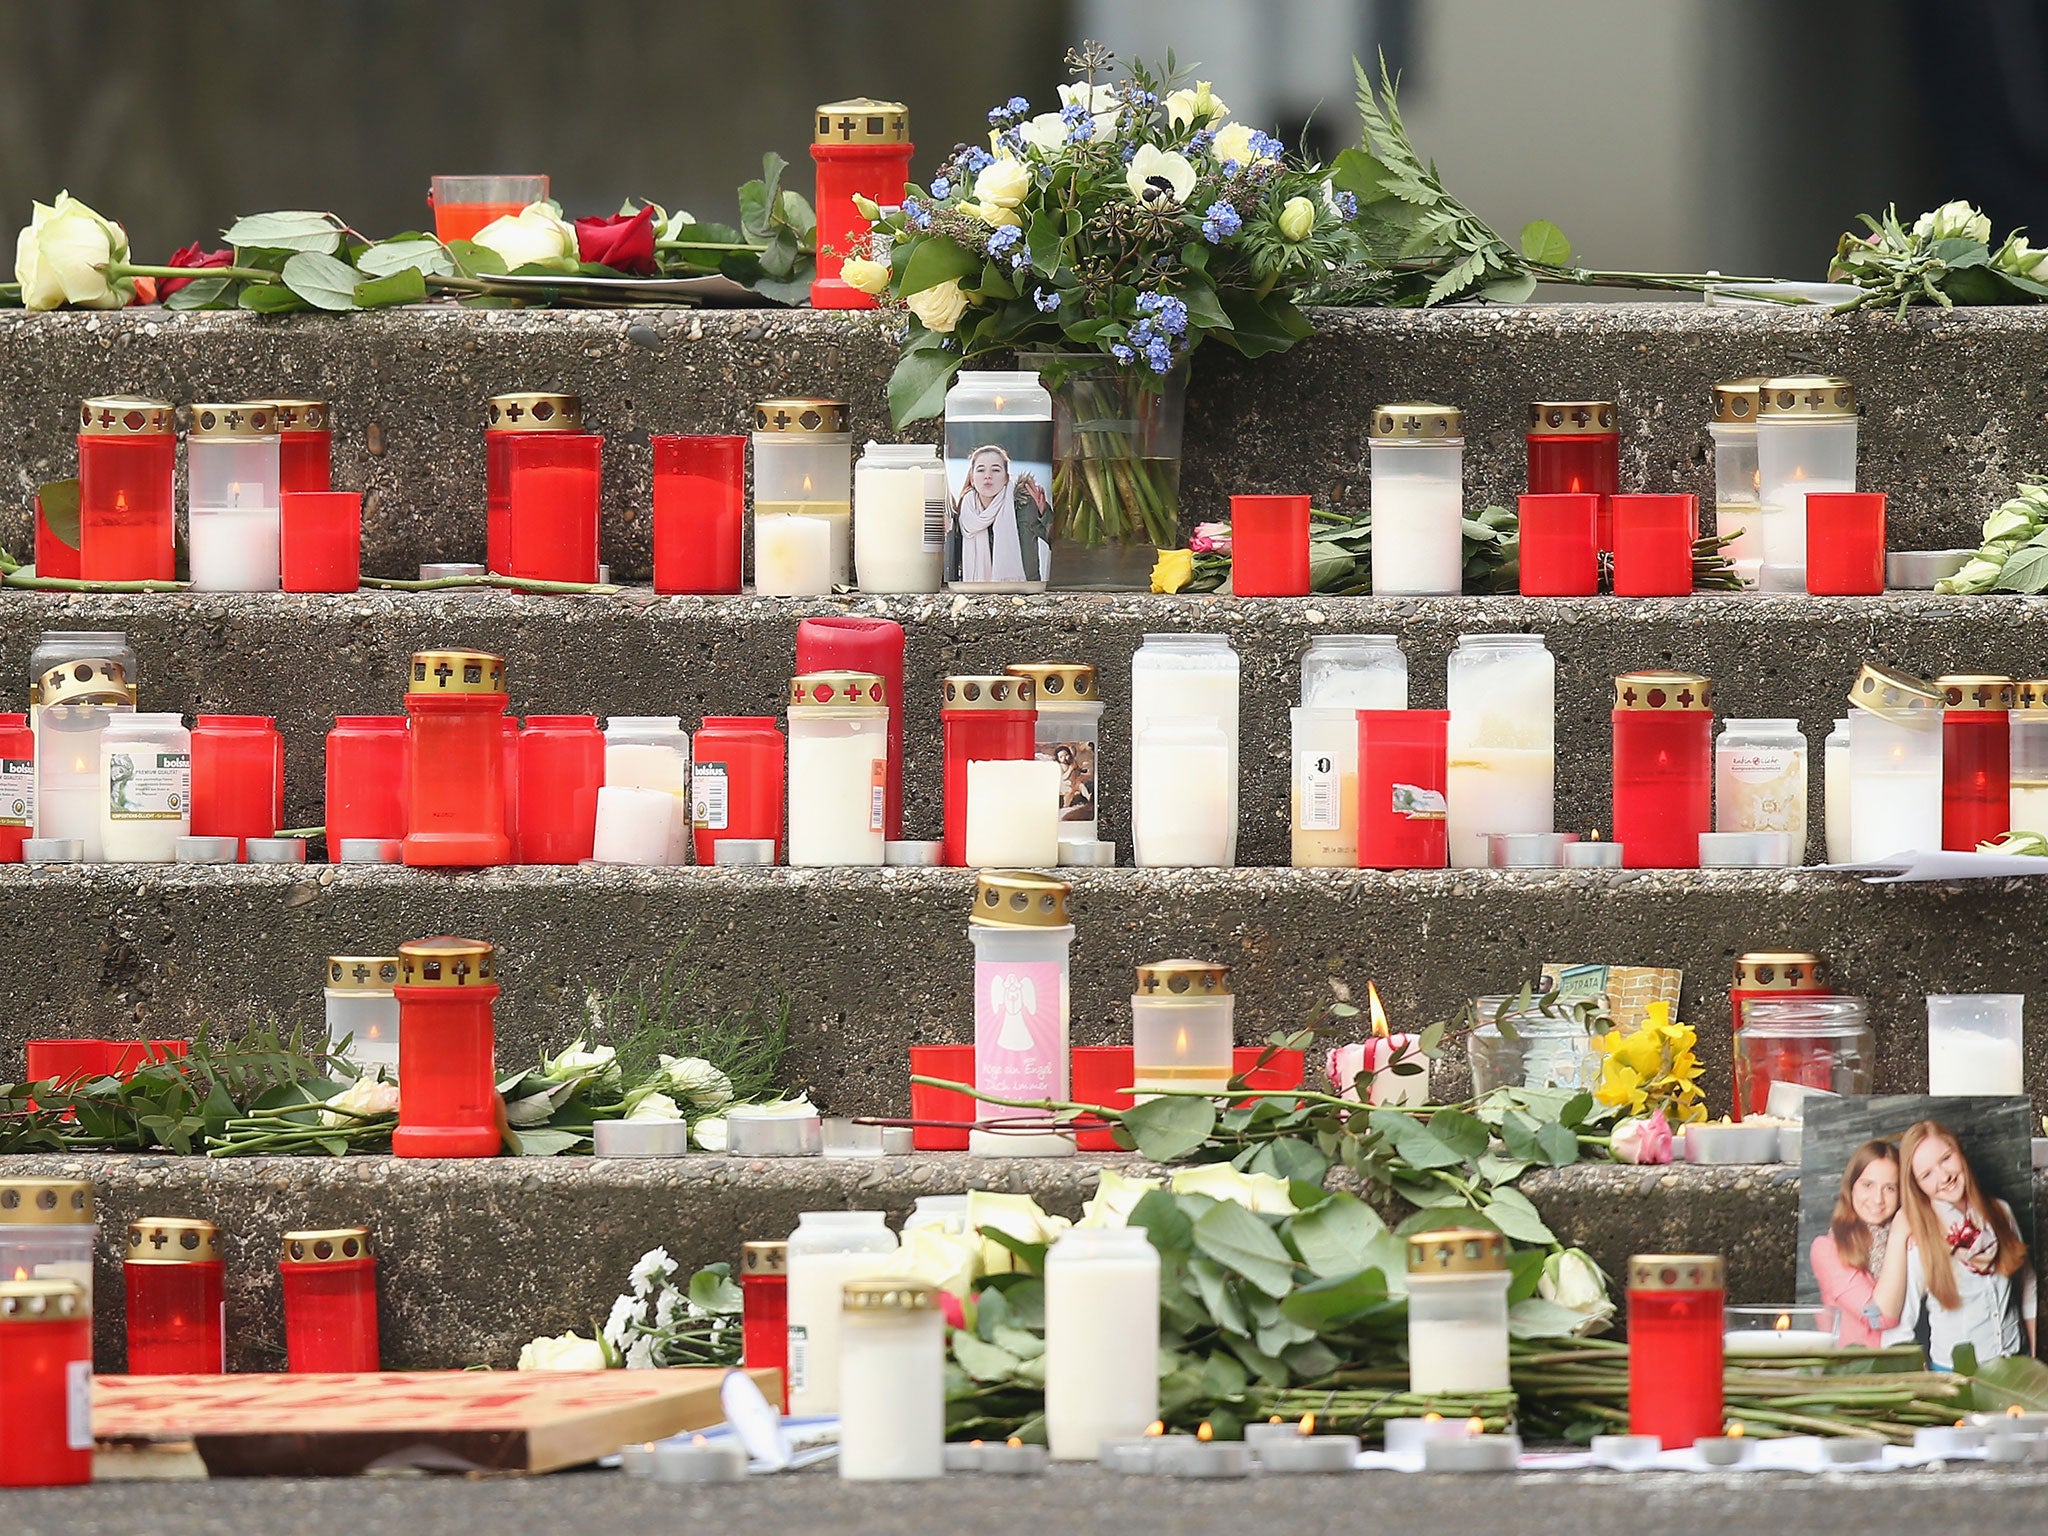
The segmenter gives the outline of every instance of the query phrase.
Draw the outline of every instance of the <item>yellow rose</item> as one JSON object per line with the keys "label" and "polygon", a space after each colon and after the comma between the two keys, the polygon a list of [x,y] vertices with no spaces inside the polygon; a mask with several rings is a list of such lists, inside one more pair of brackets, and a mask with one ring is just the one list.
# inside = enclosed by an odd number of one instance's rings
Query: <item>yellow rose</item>
{"label": "yellow rose", "polygon": [[999,204],[982,201],[968,201],[958,205],[961,212],[977,218],[992,227],[1021,226],[1021,218],[1010,208]]}
{"label": "yellow rose", "polygon": [[841,275],[848,285],[861,292],[871,295],[879,295],[885,292],[889,285],[891,270],[888,264],[859,258],[847,259],[842,265]]}
{"label": "yellow rose", "polygon": [[1167,549],[1159,552],[1151,577],[1151,590],[1155,593],[1174,593],[1186,587],[1194,576],[1194,559],[1192,551],[1185,549]]}
{"label": "yellow rose", "polygon": [[954,278],[907,296],[904,303],[929,331],[946,335],[954,330],[969,304],[968,296],[962,291],[960,279]]}
{"label": "yellow rose", "polygon": [[1230,123],[1216,130],[1210,149],[1211,156],[1217,163],[1235,162],[1242,167],[1249,167],[1270,158],[1255,152],[1252,146],[1252,138],[1255,130],[1245,123]]}
{"label": "yellow rose", "polygon": [[1295,196],[1287,200],[1276,219],[1283,238],[1291,242],[1298,242],[1306,238],[1313,230],[1316,218],[1315,206],[1306,196]]}
{"label": "yellow rose", "polygon": [[1012,208],[1017,207],[1029,192],[1031,181],[1028,169],[1016,159],[996,160],[980,172],[973,185],[973,195],[981,204]]}

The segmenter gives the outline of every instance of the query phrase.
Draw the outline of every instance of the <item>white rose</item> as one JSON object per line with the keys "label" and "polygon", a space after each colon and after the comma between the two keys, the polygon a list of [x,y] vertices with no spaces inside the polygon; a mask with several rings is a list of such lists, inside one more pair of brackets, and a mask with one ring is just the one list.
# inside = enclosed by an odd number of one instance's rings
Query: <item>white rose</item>
{"label": "white rose", "polygon": [[53,204],[33,203],[31,224],[18,234],[14,275],[22,290],[22,303],[28,310],[50,310],[66,305],[102,309],[119,309],[133,299],[135,286],[132,277],[109,282],[104,266],[129,259],[129,243],[124,229],[62,191]]}
{"label": "white rose", "polygon": [[1582,1336],[1603,1330],[1616,1309],[1609,1295],[1605,1276],[1594,1261],[1580,1249],[1569,1249],[1546,1257],[1538,1282],[1538,1296],[1580,1314],[1582,1320],[1573,1333]]}
{"label": "white rose", "polygon": [[1244,123],[1230,123],[1217,130],[1211,144],[1210,153],[1219,164],[1233,161],[1242,167],[1248,167],[1272,157],[1255,153],[1252,145],[1253,129]]}
{"label": "white rose", "polygon": [[1966,201],[1956,200],[1945,204],[1931,212],[1920,215],[1913,227],[1913,235],[1923,239],[1967,238],[1989,243],[1992,227],[1989,218]]}
{"label": "white rose", "polygon": [[361,1078],[328,1101],[318,1117],[322,1127],[345,1128],[358,1124],[360,1118],[394,1114],[398,1112],[400,1100],[398,1086],[394,1083]]}
{"label": "white rose", "polygon": [[[991,1227],[1020,1242],[1030,1244],[1050,1243],[1072,1224],[1064,1218],[1046,1215],[1031,1196],[979,1191],[969,1191],[966,1224],[972,1234]],[[981,1241],[983,1273],[994,1274],[1011,1272],[1017,1263],[1011,1250],[993,1240]]]}
{"label": "white rose", "polygon": [[2039,281],[2048,280],[2048,249],[2033,248],[2023,236],[2016,234],[2011,236],[1993,257],[1991,264],[1997,269]]}
{"label": "white rose", "polygon": [[629,1122],[664,1121],[677,1121],[684,1118],[683,1112],[674,1100],[666,1094],[658,1092],[648,1092],[639,1096],[631,1105],[623,1119]]}
{"label": "white rose", "polygon": [[604,1347],[598,1340],[569,1332],[557,1337],[537,1337],[522,1348],[516,1365],[519,1371],[595,1371],[610,1368]]}
{"label": "white rose", "polygon": [[1114,135],[1118,121],[1120,104],[1116,91],[1111,86],[1071,83],[1058,87],[1058,94],[1063,107],[1084,106],[1091,114],[1094,138],[1098,141]]}
{"label": "white rose", "polygon": [[982,1239],[970,1232],[952,1232],[933,1224],[914,1228],[904,1234],[901,1253],[890,1267],[892,1273],[909,1276],[965,1300],[982,1271]]}
{"label": "white rose", "polygon": [[701,1150],[713,1153],[725,1153],[728,1147],[729,1129],[727,1121],[722,1117],[707,1117],[696,1122],[692,1129],[692,1138]]}
{"label": "white rose", "polygon": [[1277,223],[1283,237],[1291,242],[1298,242],[1306,238],[1312,232],[1316,219],[1316,210],[1311,200],[1304,196],[1295,196],[1288,199],[1278,215]]}
{"label": "white rose", "polygon": [[876,296],[884,293],[889,285],[892,268],[886,263],[859,258],[851,258],[842,263],[841,276],[848,285],[863,293]]}
{"label": "white rose", "polygon": [[1181,88],[1170,93],[1165,102],[1169,123],[1175,127],[1197,127],[1206,122],[1213,122],[1228,114],[1227,105],[1212,93],[1211,82],[1199,80],[1193,89]]}
{"label": "white rose", "polygon": [[1288,1183],[1269,1175],[1243,1173],[1225,1163],[1213,1163],[1176,1171],[1172,1177],[1171,1187],[1175,1194],[1197,1194],[1240,1205],[1256,1214],[1290,1215],[1295,1209]]}
{"label": "white rose", "polygon": [[473,243],[496,253],[511,271],[533,264],[560,271],[574,271],[578,264],[579,247],[574,227],[560,218],[548,203],[537,202],[526,206],[519,214],[503,216],[485,226],[472,237]]}
{"label": "white rose", "polygon": [[1128,1178],[1109,1167],[1100,1172],[1096,1194],[1083,1205],[1083,1217],[1077,1224],[1078,1228],[1122,1227],[1128,1224],[1130,1214],[1146,1193],[1163,1187],[1163,1181],[1155,1179]]}
{"label": "white rose", "polygon": [[1194,187],[1197,178],[1193,166],[1183,155],[1142,144],[1127,167],[1126,183],[1133,197],[1142,203],[1156,207],[1172,207],[1183,203]]}
{"label": "white rose", "polygon": [[904,303],[926,328],[934,333],[947,334],[954,330],[968,307],[968,296],[962,291],[960,279],[954,278],[908,296]]}
{"label": "white rose", "polygon": [[679,1094],[698,1109],[716,1109],[730,1104],[734,1096],[731,1081],[725,1073],[700,1057],[681,1058],[660,1055],[659,1085],[670,1093]]}
{"label": "white rose", "polygon": [[972,195],[981,203],[1013,208],[1021,204],[1031,187],[1031,178],[1028,168],[1015,159],[999,159],[983,169],[975,179]]}
{"label": "white rose", "polygon": [[589,1048],[584,1040],[580,1038],[570,1046],[544,1064],[541,1075],[550,1079],[559,1080],[588,1073],[607,1081],[617,1082],[620,1075],[615,1049],[608,1046]]}
{"label": "white rose", "polygon": [[970,200],[959,204],[959,211],[979,219],[992,227],[1021,226],[1021,219],[1013,209],[999,204],[974,201]]}
{"label": "white rose", "polygon": [[1028,147],[1037,149],[1047,156],[1057,155],[1066,147],[1068,127],[1058,113],[1043,113],[1017,126],[1017,132]]}

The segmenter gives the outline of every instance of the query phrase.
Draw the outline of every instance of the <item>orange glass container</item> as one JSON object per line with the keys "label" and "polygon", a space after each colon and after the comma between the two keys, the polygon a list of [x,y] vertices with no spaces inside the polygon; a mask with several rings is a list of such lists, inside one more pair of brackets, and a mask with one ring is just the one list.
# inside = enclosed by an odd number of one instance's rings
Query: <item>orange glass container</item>
{"label": "orange glass container", "polygon": [[414,654],[405,706],[410,722],[408,737],[407,827],[402,861],[409,866],[483,867],[508,863],[512,852],[507,827],[505,716],[508,705],[503,658],[483,652],[437,651]]}

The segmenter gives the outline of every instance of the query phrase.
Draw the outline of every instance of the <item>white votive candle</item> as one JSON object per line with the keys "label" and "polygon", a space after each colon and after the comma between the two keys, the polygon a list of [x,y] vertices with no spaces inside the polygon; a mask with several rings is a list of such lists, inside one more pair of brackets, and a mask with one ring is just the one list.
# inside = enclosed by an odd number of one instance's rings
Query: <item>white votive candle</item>
{"label": "white votive candle", "polygon": [[[880,1277],[849,1282],[843,1289],[840,1349],[838,1472],[842,1480],[925,1480],[944,1474],[945,1382],[945,1322],[932,1287],[912,1280]],[[984,1447],[983,1470],[988,1470],[997,1447]]]}
{"label": "white votive candle", "polygon": [[663,790],[607,785],[598,790],[593,858],[599,864],[662,866],[668,864],[674,818],[679,802],[675,796]]}
{"label": "white votive candle", "polygon": [[1104,1444],[1139,1436],[1158,1416],[1158,1379],[1160,1259],[1142,1227],[1068,1230],[1051,1248],[1044,1265],[1046,1340],[1045,1408],[1048,1439],[1053,1458],[1065,1461],[1097,1460]]}
{"label": "white votive candle", "polygon": [[2026,1093],[2023,1052],[2023,994],[1957,994],[1928,996],[1928,1027],[1929,1093],[1938,1096],[2014,1096]]}
{"label": "white votive candle", "polygon": [[754,585],[758,596],[827,596],[833,587],[833,529],[826,518],[798,515],[755,516],[754,523]]}
{"label": "white votive candle", "polygon": [[975,868],[1046,868],[1058,864],[1062,765],[1049,759],[974,761],[967,762],[967,824],[964,855],[967,866]]}
{"label": "white votive candle", "polygon": [[1232,777],[1234,758],[1224,730],[1215,718],[1187,719],[1161,718],[1139,733],[1134,750],[1132,808],[1134,863],[1137,867],[1230,867],[1233,857]]}
{"label": "white votive candle", "polygon": [[1467,1434],[1461,1436],[1430,1439],[1423,1444],[1423,1461],[1425,1471],[1461,1473],[1513,1471],[1517,1468],[1521,1452],[1521,1439],[1514,1435]]}

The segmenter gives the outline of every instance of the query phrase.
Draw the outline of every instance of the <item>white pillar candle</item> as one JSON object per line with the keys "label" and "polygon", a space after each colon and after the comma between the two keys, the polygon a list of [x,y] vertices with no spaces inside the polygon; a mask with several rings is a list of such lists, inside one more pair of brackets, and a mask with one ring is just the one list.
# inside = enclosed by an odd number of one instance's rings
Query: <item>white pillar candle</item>
{"label": "white pillar candle", "polygon": [[2023,1049],[2023,994],[1965,994],[1928,996],[1928,1093],[1937,1096],[2017,1096],[2026,1094]]}
{"label": "white pillar candle", "polygon": [[[1429,1103],[1429,1080],[1428,1061],[1418,1050],[1420,1037],[1413,1033],[1397,1033],[1369,1036],[1364,1043],[1366,1068],[1371,1074],[1367,1102],[1373,1106],[1420,1107]],[[1412,1072],[1398,1072],[1393,1069],[1398,1051],[1400,1064],[1421,1068]]]}
{"label": "white pillar candle", "polygon": [[1448,663],[1447,696],[1450,717],[1447,728],[1446,822],[1450,865],[1461,869],[1488,866],[1487,833],[1553,832],[1555,763],[1555,663],[1541,636],[1512,634],[1461,635]]}
{"label": "white pillar candle", "polygon": [[[690,807],[690,744],[676,717],[615,717],[608,723],[603,784],[610,787],[661,791],[675,798],[668,844],[660,857],[629,862],[680,865],[690,862],[692,823]],[[633,740],[636,735],[659,735],[660,741]]]}
{"label": "white pillar candle", "polygon": [[929,445],[870,445],[856,467],[854,485],[854,559],[858,588],[873,593],[931,593],[942,586],[947,483],[943,462]]}
{"label": "white pillar candle", "polygon": [[598,791],[592,859],[601,864],[664,866],[670,864],[669,851],[679,800],[664,790],[608,785]]}
{"label": "white pillar candle", "polygon": [[1069,1230],[1052,1246],[1044,1266],[1046,1344],[1045,1409],[1048,1439],[1054,1460],[1094,1461],[1105,1443],[1138,1437],[1159,1417],[1158,1374],[1160,1282],[1160,1258],[1141,1227]]}
{"label": "white pillar candle", "polygon": [[754,520],[754,585],[758,596],[828,596],[833,586],[833,537],[831,521],[821,516],[788,514],[763,515],[758,512]]}
{"label": "white pillar candle", "polygon": [[887,743],[886,712],[880,713],[872,729],[863,728],[868,722],[825,721],[812,725],[801,724],[793,712],[788,744],[788,862],[793,866],[881,865],[884,861],[884,829],[879,786],[886,785]]}
{"label": "white pillar candle", "polygon": [[880,1211],[829,1211],[803,1213],[787,1247],[788,1394],[791,1414],[803,1416],[837,1413],[839,1406],[840,1325],[843,1308],[843,1288],[848,1281],[882,1273],[896,1261],[897,1243]]}
{"label": "white pillar candle", "polygon": [[277,506],[231,504],[216,506],[192,505],[189,527],[189,568],[194,591],[253,592],[280,590],[280,512]]}
{"label": "white pillar candle", "polygon": [[1823,785],[1825,854],[1828,863],[1850,862],[1853,845],[1852,820],[1853,803],[1850,786],[1850,721],[1836,719],[1833,729],[1824,742],[1824,781]]}
{"label": "white pillar candle", "polygon": [[1146,634],[1132,661],[1131,737],[1134,744],[1132,790],[1134,810],[1154,796],[1139,777],[1137,745],[1153,723],[1172,720],[1183,724],[1207,718],[1214,721],[1221,734],[1227,805],[1218,820],[1223,839],[1223,855],[1187,861],[1167,859],[1162,863],[1187,862],[1227,867],[1235,864],[1239,794],[1239,732],[1240,659],[1225,636],[1212,634]]}
{"label": "white pillar candle", "polygon": [[194,589],[205,591],[272,591],[279,590],[280,446],[275,419],[260,408],[201,404],[192,406],[187,446],[189,572]]}
{"label": "white pillar candle", "polygon": [[120,863],[167,863],[175,860],[177,839],[190,832],[192,779],[190,734],[176,714],[121,714],[110,719],[100,738],[99,842],[106,861]]}
{"label": "white pillar candle", "polygon": [[1049,759],[967,762],[967,822],[964,857],[969,868],[1032,868],[1056,866],[1058,857],[1061,766]]}
{"label": "white pillar candle", "polygon": [[853,1283],[844,1289],[840,1347],[839,1474],[842,1480],[869,1481],[925,1480],[940,1477],[945,1469],[945,1323],[932,1286],[916,1281],[882,1278]]}
{"label": "white pillar candle", "polygon": [[1788,1329],[1741,1329],[1724,1333],[1724,1356],[1752,1358],[1800,1356],[1833,1353],[1839,1346],[1833,1333],[1814,1329]]}
{"label": "white pillar candle", "polygon": [[1852,711],[1850,752],[1851,860],[1859,863],[1905,852],[1939,850],[1942,844],[1941,733],[1937,723],[1922,729],[1902,725],[1860,709]]}
{"label": "white pillar candle", "polygon": [[1228,867],[1233,863],[1234,825],[1231,789],[1232,745],[1215,719],[1156,719],[1136,737],[1133,759],[1132,815],[1134,862],[1137,867]]}

